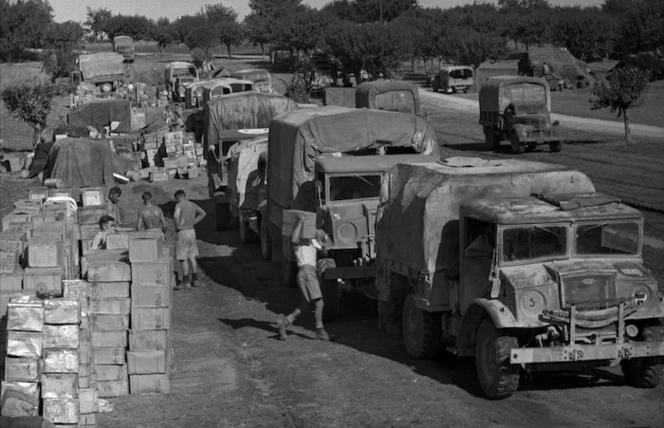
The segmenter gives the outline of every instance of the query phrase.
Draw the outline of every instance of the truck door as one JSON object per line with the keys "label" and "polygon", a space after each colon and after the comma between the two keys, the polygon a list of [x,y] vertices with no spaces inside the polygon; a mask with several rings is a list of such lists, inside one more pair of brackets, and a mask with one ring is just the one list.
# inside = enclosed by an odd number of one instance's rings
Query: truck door
{"label": "truck door", "polygon": [[496,224],[470,218],[463,218],[462,223],[462,235],[460,252],[461,262],[460,278],[461,288],[461,312],[463,313],[474,299],[487,296],[491,290],[491,282],[490,278],[496,245]]}

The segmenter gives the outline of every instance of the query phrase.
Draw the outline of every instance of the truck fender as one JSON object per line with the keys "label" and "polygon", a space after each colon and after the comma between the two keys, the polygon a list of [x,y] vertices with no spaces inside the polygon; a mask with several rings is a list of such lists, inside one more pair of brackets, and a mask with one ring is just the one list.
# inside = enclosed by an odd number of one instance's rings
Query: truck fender
{"label": "truck fender", "polygon": [[456,341],[456,347],[460,356],[475,356],[475,351],[476,337],[479,326],[482,320],[485,316],[489,316],[497,329],[516,327],[516,321],[510,311],[500,300],[479,298],[474,300],[463,316],[462,323]]}
{"label": "truck fender", "polygon": [[532,128],[531,126],[519,123],[512,125],[512,132],[516,133],[517,135],[521,136],[526,134],[528,130]]}

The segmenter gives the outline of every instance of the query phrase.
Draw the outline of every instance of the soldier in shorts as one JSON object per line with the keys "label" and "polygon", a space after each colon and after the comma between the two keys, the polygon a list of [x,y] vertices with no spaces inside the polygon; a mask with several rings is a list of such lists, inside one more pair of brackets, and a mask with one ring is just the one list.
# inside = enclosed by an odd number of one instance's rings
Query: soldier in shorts
{"label": "soldier in shorts", "polygon": [[165,233],[166,229],[165,221],[162,209],[153,204],[153,195],[149,192],[143,192],[142,197],[145,207],[139,212],[138,217],[137,230],[141,231],[142,230]]}
{"label": "soldier in shorts", "polygon": [[301,238],[304,221],[304,216],[300,214],[291,236],[291,242],[294,247],[295,256],[298,267],[297,280],[298,287],[300,291],[302,302],[301,306],[287,316],[282,316],[279,322],[279,336],[281,340],[287,340],[287,329],[303,311],[312,310],[315,320],[316,340],[329,341],[334,339],[325,330],[323,326],[323,308],[324,304],[317,273],[317,250],[323,250],[327,237],[322,230],[316,230],[316,239],[305,239]]}
{"label": "soldier in shorts", "polygon": [[[176,257],[181,262],[183,275],[180,285],[176,288],[180,289],[198,286],[197,267],[196,257],[198,256],[198,252],[196,236],[194,225],[200,222],[206,215],[205,211],[197,205],[187,200],[184,190],[179,190],[174,193],[176,204],[174,215],[174,220],[177,234],[176,251]],[[189,264],[191,264],[191,269],[192,275],[190,284],[189,269]]]}

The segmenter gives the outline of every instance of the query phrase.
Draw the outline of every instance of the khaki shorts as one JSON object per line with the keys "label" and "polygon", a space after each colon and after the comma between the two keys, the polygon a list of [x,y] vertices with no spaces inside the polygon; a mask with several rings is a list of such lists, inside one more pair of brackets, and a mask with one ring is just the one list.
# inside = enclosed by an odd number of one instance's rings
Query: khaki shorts
{"label": "khaki shorts", "polygon": [[195,230],[191,229],[192,230],[182,230],[177,233],[176,252],[176,256],[177,260],[185,260],[199,255]]}
{"label": "khaki shorts", "polygon": [[300,290],[303,301],[310,302],[317,299],[321,299],[322,295],[318,279],[317,271],[316,267],[308,265],[298,267],[297,279],[297,283]]}

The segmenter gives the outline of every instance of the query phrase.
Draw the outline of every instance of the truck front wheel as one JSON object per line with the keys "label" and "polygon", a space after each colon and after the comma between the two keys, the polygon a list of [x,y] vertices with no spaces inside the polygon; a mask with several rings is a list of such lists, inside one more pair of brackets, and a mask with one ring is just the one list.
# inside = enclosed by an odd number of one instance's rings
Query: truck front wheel
{"label": "truck front wheel", "polygon": [[510,136],[511,149],[513,154],[521,154],[525,152],[525,147],[519,140],[518,136],[514,131]]}
{"label": "truck front wheel", "polygon": [[272,257],[272,244],[269,233],[269,226],[267,220],[263,217],[261,217],[259,228],[259,232],[261,252],[264,260],[270,261]]}
{"label": "truck front wheel", "polygon": [[239,230],[240,240],[242,244],[251,244],[254,240],[254,235],[252,231],[249,226],[248,222],[240,218],[239,226]]}
{"label": "truck front wheel", "polygon": [[561,152],[562,148],[562,141],[553,141],[549,143],[550,151],[553,152]]}
{"label": "truck front wheel", "polygon": [[432,90],[437,93],[439,90],[439,88],[440,86],[437,78],[434,78],[432,82]]}
{"label": "truck front wheel", "polygon": [[409,294],[404,303],[402,318],[402,328],[404,345],[409,355],[414,358],[419,359],[427,359],[435,357],[441,354],[443,349],[441,337],[442,331],[441,316],[437,313],[432,313],[424,311],[416,306],[415,297],[413,294]]}
{"label": "truck front wheel", "polygon": [[324,303],[323,312],[323,318],[325,322],[330,322],[337,321],[340,316],[340,304],[341,292],[338,281],[335,279],[324,280],[324,272],[329,268],[336,268],[336,263],[334,259],[329,258],[325,258],[318,261],[317,264],[318,276]]}
{"label": "truck front wheel", "polygon": [[[621,364],[625,382],[630,385],[641,388],[654,388],[664,379],[664,365],[660,364],[655,364],[655,360],[651,358],[635,358],[637,359],[623,360]],[[660,340],[664,338],[664,334],[662,326],[644,327],[643,336],[646,341]]]}
{"label": "truck front wheel", "polygon": [[484,126],[485,141],[485,145],[487,149],[494,150],[498,149],[500,145],[500,140],[498,134],[494,128],[489,126]]}
{"label": "truck front wheel", "polygon": [[510,396],[516,391],[519,381],[519,366],[510,365],[510,350],[519,346],[515,337],[505,335],[495,327],[490,318],[485,317],[482,321],[478,330],[476,345],[476,367],[480,386],[489,399],[502,399]]}

